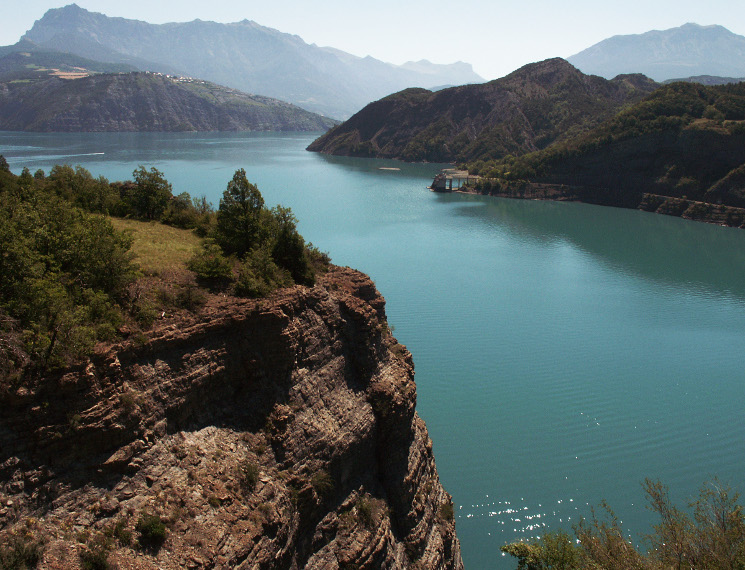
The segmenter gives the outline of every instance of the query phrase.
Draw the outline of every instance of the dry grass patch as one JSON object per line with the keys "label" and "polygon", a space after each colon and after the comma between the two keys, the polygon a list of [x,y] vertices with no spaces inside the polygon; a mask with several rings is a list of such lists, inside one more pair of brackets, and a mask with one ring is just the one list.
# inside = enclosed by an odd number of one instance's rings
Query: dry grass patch
{"label": "dry grass patch", "polygon": [[186,269],[186,263],[199,249],[203,240],[191,231],[172,227],[156,222],[145,222],[127,219],[111,218],[111,222],[117,230],[126,231],[132,234],[134,238],[132,250],[137,257],[136,259],[145,274],[158,275],[171,271],[182,271]]}

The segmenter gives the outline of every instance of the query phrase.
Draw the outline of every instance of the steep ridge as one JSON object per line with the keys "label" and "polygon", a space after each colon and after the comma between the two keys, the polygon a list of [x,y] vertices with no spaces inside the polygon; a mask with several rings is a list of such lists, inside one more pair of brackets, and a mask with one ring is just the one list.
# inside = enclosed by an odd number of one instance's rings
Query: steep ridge
{"label": "steep ridge", "polygon": [[32,83],[0,83],[0,130],[13,130],[71,132],[90,131],[325,131],[337,122],[279,100],[244,93],[201,80],[180,78],[140,72],[136,73],[102,74],[74,79],[53,78]]}
{"label": "steep ridge", "polygon": [[609,81],[598,77],[584,75],[564,60],[556,58],[525,66],[503,78],[483,84],[455,87],[432,93],[423,89],[407,89],[371,104],[312,143],[308,150],[338,155],[395,158],[409,161],[458,162],[493,159],[510,154],[517,155],[538,150],[587,129],[612,116],[625,104],[639,100],[658,86],[643,75],[621,76]]}
{"label": "steep ridge", "polygon": [[[0,427],[0,543],[11,544],[21,539],[44,541],[40,568],[77,567],[78,556],[106,543],[108,561],[129,568],[354,568],[462,568],[449,497],[440,484],[426,427],[415,411],[416,395],[411,354],[389,334],[383,300],[368,277],[348,268],[332,268],[313,288],[295,287],[258,301],[229,298],[213,301],[200,315],[176,322],[164,320],[147,337],[100,349],[87,365],[3,394]],[[146,514],[157,517],[167,525],[164,542],[146,545],[146,531],[136,523]],[[145,546],[137,548],[127,534],[133,532]]]}
{"label": "steep ridge", "polygon": [[397,66],[369,57],[361,58],[333,49],[306,44],[300,37],[262,26],[249,20],[227,24],[197,20],[190,22],[158,25],[90,12],[73,4],[49,11],[21,38],[48,49],[72,53],[99,61],[131,64],[143,70],[190,75],[249,92],[277,98],[334,118],[346,118],[372,100],[410,86],[430,87],[438,85],[470,83],[483,81],[468,64],[460,62],[448,66],[422,62]]}

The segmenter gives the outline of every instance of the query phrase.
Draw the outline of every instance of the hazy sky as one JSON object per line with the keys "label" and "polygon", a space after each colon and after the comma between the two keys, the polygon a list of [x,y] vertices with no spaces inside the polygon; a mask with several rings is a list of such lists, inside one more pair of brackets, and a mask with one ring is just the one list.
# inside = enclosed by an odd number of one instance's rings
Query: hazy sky
{"label": "hazy sky", "polygon": [[[555,56],[568,57],[612,35],[641,33],[654,29],[665,29],[692,22],[704,25],[719,24],[738,34],[745,35],[745,2],[741,0],[544,0],[425,0],[321,0],[315,2],[304,0],[77,0],[78,5],[91,11],[154,23],[190,21],[196,19],[230,22],[246,19],[299,36],[308,43],[334,47],[359,56],[370,55],[381,60],[398,64],[411,60],[428,59],[436,63],[469,62],[486,80],[500,77],[525,64]],[[0,30],[0,46],[15,43],[48,9],[63,6],[72,2],[48,0],[17,0],[4,11]]]}

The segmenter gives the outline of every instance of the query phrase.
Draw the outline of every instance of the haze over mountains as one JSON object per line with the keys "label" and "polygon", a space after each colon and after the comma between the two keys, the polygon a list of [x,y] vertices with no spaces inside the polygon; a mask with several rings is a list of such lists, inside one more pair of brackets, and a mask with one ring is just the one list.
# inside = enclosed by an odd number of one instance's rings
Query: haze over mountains
{"label": "haze over mountains", "polygon": [[71,80],[55,76],[28,83],[21,81],[7,85],[0,84],[0,130],[56,132],[146,131],[323,131],[336,124],[333,120],[276,99],[248,94],[201,80],[183,79],[146,72],[96,74]]}
{"label": "haze over mountains", "polygon": [[[228,125],[231,130],[259,125],[259,130],[292,128],[291,122],[262,114],[253,119],[215,119],[224,109],[208,120],[203,113],[203,99],[197,106],[200,110],[180,121],[171,116],[132,119],[133,93],[129,87],[119,92],[128,98],[115,113],[110,96],[105,104],[78,92],[73,101],[87,105],[69,112],[85,114],[70,122],[63,113],[55,118],[41,108],[44,100],[59,111],[62,104],[54,98],[76,90],[49,82],[43,92],[45,100],[24,95],[24,84],[37,81],[44,72],[68,79],[96,73],[111,73],[144,70],[206,80],[248,93],[277,98],[333,118],[347,118],[378,98],[389,102],[389,94],[407,89],[406,104],[421,103],[432,95],[420,89],[440,90],[453,85],[479,83],[432,99],[436,104],[422,115],[423,122],[388,125],[399,139],[402,129],[417,139],[398,144],[381,134],[344,137],[351,146],[344,151],[360,155],[394,156],[412,160],[453,160],[483,158],[495,147],[530,152],[563,135],[560,129],[580,126],[582,113],[575,113],[578,123],[554,123],[555,118],[539,99],[510,119],[504,130],[494,131],[494,118],[510,116],[513,100],[489,101],[488,108],[447,134],[446,123],[460,124],[458,107],[470,106],[471,87],[490,89],[468,64],[437,65],[424,60],[396,66],[369,57],[361,58],[337,49],[306,44],[302,39],[246,20],[230,24],[200,21],[157,25],[90,12],[74,4],[49,11],[13,46],[0,47],[0,97],[13,115],[4,128],[58,129],[62,123],[69,129],[156,130],[163,127],[203,130]],[[683,78],[689,81],[712,84],[738,81],[745,73],[745,38],[720,27],[689,24],[674,29],[610,38],[571,57],[569,61],[584,73],[612,78],[620,74],[646,75],[660,81]],[[520,116],[532,125],[551,124],[551,132],[518,126]],[[339,152],[344,145],[337,137],[330,152]],[[282,109],[283,116],[301,117],[297,112]],[[180,107],[172,105],[163,111],[170,116]],[[282,106],[272,103],[273,114]],[[431,118],[440,111],[436,126]],[[485,135],[490,141],[475,141]],[[302,125],[314,123],[303,118]],[[566,93],[574,91],[567,83]],[[148,103],[152,110],[161,107]],[[261,103],[267,109],[268,99]]]}
{"label": "haze over mountains", "polygon": [[661,31],[650,31],[643,34],[615,36],[602,41],[568,58],[569,62],[585,73],[603,76],[609,79],[624,73],[642,73],[657,81],[696,76],[721,76],[735,78],[745,77],[745,37],[733,33],[719,25],[705,26],[689,23],[679,27]]}
{"label": "haze over mountains", "polygon": [[361,58],[336,49],[307,44],[299,37],[268,28],[247,20],[230,24],[200,21],[158,25],[90,12],[73,4],[62,8],[49,10],[22,38],[48,50],[67,52],[98,61],[129,64],[139,69],[192,76],[253,93],[282,99],[312,111],[336,118],[345,118],[371,101],[407,87],[429,87],[483,82],[483,78],[474,73],[470,65],[461,62],[450,65],[437,65],[427,61],[413,62],[398,66],[367,57]]}

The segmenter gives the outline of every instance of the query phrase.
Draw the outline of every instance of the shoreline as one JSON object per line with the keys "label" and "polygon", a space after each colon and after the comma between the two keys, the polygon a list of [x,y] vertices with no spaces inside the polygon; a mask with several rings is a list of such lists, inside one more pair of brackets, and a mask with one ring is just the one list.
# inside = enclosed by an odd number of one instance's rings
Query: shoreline
{"label": "shoreline", "polygon": [[518,187],[512,187],[502,191],[483,192],[469,186],[465,186],[444,192],[430,188],[430,191],[438,193],[453,193],[488,196],[512,199],[547,201],[575,202],[637,210],[682,218],[687,220],[704,222],[724,227],[745,229],[745,208],[724,205],[650,193],[642,192],[640,201],[634,206],[626,206],[622,204],[604,203],[582,199],[583,188],[563,185],[532,183],[525,183]]}

